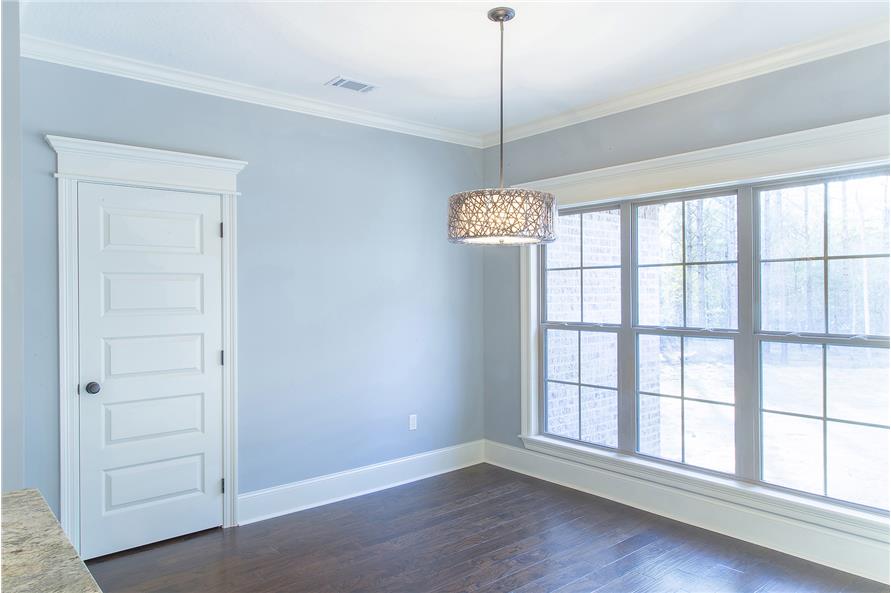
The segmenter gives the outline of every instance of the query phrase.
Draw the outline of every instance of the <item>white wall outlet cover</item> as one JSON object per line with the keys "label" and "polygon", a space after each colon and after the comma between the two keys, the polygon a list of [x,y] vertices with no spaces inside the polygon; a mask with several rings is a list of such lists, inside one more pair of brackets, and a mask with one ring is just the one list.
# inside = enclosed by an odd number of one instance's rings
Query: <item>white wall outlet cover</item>
{"label": "white wall outlet cover", "polygon": [[416,430],[417,428],[417,414],[413,414],[409,416],[409,430]]}

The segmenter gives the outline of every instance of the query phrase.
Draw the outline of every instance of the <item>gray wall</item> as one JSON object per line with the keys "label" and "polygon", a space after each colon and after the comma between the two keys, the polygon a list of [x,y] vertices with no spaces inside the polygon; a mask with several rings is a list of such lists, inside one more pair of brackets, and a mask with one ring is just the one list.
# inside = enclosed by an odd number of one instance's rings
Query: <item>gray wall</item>
{"label": "gray wall", "polygon": [[22,488],[24,473],[24,444],[22,370],[23,361],[22,288],[23,261],[22,256],[22,211],[19,32],[19,3],[10,1],[2,4],[2,214],[2,329],[2,491]]}
{"label": "gray wall", "polygon": [[[58,439],[56,223],[54,156],[42,136],[51,133],[225,156],[250,161],[239,180],[240,359],[240,490],[246,492],[483,437],[515,445],[520,428],[519,339],[519,250],[512,248],[472,248],[449,245],[444,239],[445,199],[452,192],[497,181],[497,149],[478,150],[171,89],[30,60],[22,60],[25,293],[25,483],[41,488],[55,509],[58,504]],[[555,176],[888,113],[888,44],[884,44],[510,143],[506,148],[508,184]],[[406,431],[409,413],[419,413],[419,431]]]}
{"label": "gray wall", "polygon": [[[159,86],[26,59],[22,61],[25,251],[26,483],[41,488],[53,507],[58,509],[57,258],[54,154],[42,137],[48,133],[231,157],[250,162],[239,178],[239,385],[240,491],[246,492],[481,438],[483,434],[483,250],[449,244],[445,239],[446,199],[453,192],[481,185],[483,164],[478,150]],[[419,430],[408,432],[408,414],[419,414]]]}
{"label": "gray wall", "polygon": [[[508,143],[505,147],[505,184],[514,184],[610,166],[881,115],[889,112],[889,43],[884,43],[833,57]],[[520,428],[519,249],[489,247],[485,265],[486,438],[517,445]],[[497,183],[498,148],[485,150],[487,183]]]}

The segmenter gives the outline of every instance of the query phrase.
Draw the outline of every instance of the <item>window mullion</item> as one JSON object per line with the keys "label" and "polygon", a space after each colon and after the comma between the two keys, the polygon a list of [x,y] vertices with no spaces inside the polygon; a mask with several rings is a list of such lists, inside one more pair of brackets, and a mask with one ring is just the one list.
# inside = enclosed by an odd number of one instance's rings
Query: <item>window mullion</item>
{"label": "window mullion", "polygon": [[738,285],[738,322],[739,332],[734,341],[735,432],[736,472],[741,478],[760,479],[759,398],[760,383],[757,370],[757,346],[754,333],[756,297],[755,292],[755,244],[757,240],[758,226],[756,222],[753,189],[749,186],[740,188],[737,195]]}
{"label": "window mullion", "polygon": [[633,234],[633,206],[629,203],[625,203],[620,206],[621,242],[621,324],[618,335],[618,450],[630,453],[635,452],[637,447],[637,421],[635,389],[636,377],[636,353],[635,338],[632,327],[636,305],[636,292],[632,274],[636,274],[636,257]]}

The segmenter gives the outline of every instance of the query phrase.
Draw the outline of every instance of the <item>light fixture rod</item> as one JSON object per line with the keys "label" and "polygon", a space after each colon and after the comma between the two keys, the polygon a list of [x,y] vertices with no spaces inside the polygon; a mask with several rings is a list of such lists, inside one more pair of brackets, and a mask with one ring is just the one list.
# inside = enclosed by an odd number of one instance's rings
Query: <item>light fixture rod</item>
{"label": "light fixture rod", "polygon": [[504,95],[503,91],[504,69],[504,20],[499,20],[500,32],[500,79],[499,83],[500,89],[500,146],[499,169],[499,188],[503,189],[504,185],[504,118],[503,114],[504,110]]}
{"label": "light fixture rod", "polygon": [[490,10],[487,15],[490,21],[499,22],[500,34],[499,94],[499,120],[500,124],[499,131],[499,188],[503,190],[504,184],[504,73],[504,22],[510,20],[515,17],[515,12],[512,8],[506,7],[497,7]]}

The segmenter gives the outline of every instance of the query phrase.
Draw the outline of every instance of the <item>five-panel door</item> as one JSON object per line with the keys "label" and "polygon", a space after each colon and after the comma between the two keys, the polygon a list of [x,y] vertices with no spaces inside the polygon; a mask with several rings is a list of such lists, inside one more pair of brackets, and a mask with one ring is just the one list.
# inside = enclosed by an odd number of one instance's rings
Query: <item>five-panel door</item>
{"label": "five-panel door", "polygon": [[220,236],[221,196],[94,183],[78,183],[79,428],[80,533],[82,557],[91,558],[223,524],[222,465],[222,249]]}

